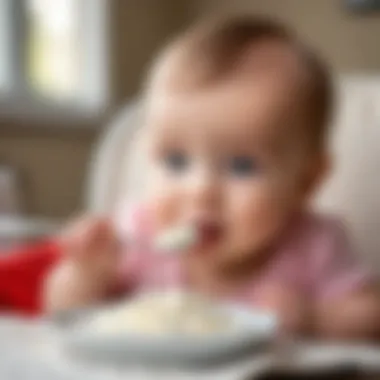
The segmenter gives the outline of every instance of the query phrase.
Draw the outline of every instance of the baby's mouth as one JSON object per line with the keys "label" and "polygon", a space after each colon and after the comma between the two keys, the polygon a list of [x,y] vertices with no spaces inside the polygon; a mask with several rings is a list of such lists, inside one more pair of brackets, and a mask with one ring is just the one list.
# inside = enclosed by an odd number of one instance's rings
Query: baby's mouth
{"label": "baby's mouth", "polygon": [[153,241],[153,246],[156,251],[166,253],[181,252],[185,252],[189,250],[194,253],[201,252],[210,252],[210,248],[215,246],[220,242],[223,235],[223,230],[221,224],[212,221],[200,220],[193,220],[190,222],[184,223],[183,225],[173,229],[169,229],[157,235]]}
{"label": "baby's mouth", "polygon": [[223,231],[222,227],[219,223],[209,222],[202,221],[197,223],[196,224],[199,236],[198,244],[198,248],[209,248],[216,245],[220,242],[223,235]]}

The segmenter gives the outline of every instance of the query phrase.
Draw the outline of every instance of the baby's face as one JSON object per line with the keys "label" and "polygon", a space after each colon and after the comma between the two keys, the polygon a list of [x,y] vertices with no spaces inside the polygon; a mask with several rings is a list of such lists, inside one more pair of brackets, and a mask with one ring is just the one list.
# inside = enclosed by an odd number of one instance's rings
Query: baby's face
{"label": "baby's face", "polygon": [[256,257],[275,241],[292,216],[303,204],[308,180],[308,148],[301,131],[305,128],[302,117],[297,106],[298,92],[296,82],[289,76],[264,75],[248,82],[241,78],[231,78],[205,89],[188,93],[163,93],[160,99],[156,98],[148,119],[148,126],[151,152],[150,195],[149,199],[154,225],[158,230],[184,223],[195,223],[200,229],[201,238],[193,253],[216,264],[225,266],[241,263],[249,258]]}

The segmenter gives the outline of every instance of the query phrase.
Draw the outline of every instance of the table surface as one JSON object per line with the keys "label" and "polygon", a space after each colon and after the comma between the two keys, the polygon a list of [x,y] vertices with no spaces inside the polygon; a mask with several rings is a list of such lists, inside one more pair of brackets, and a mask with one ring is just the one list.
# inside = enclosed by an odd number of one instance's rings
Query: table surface
{"label": "table surface", "polygon": [[[261,378],[266,379],[286,379],[293,378],[297,379],[330,378],[322,375],[324,370],[346,364],[356,365],[365,370],[376,370],[380,376],[380,349],[368,347],[349,347],[300,343],[293,346],[293,350],[287,351],[287,355],[281,358],[273,353],[265,354],[218,368],[198,370],[151,369],[141,368],[109,368],[91,365],[86,365],[82,362],[67,357],[59,347],[56,337],[56,330],[49,325],[36,322],[29,322],[19,319],[2,317],[0,321],[0,380],[94,380],[149,379],[182,380],[196,378],[200,380],[248,380]],[[355,373],[350,372],[344,376],[333,375],[335,379],[365,378],[372,379],[380,377],[368,376],[357,377]],[[270,375],[271,370],[278,368],[290,370],[293,375],[277,371]]]}

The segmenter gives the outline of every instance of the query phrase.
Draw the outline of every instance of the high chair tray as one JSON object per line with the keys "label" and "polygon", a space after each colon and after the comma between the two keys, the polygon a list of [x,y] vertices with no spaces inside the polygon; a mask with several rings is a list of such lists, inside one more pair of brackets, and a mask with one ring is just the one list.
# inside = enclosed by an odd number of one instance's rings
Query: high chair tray
{"label": "high chair tray", "polygon": [[65,314],[56,319],[55,323],[59,327],[61,344],[67,353],[76,357],[97,362],[120,364],[131,362],[145,362],[158,364],[181,365],[207,365],[234,359],[238,359],[247,354],[267,352],[275,340],[277,323],[273,315],[264,311],[254,310],[249,310],[233,305],[222,305],[221,309],[235,321],[237,328],[217,334],[208,334],[195,336],[175,334],[165,335],[146,335],[129,332],[122,332],[117,335],[100,334],[89,328],[90,322],[102,309]]}

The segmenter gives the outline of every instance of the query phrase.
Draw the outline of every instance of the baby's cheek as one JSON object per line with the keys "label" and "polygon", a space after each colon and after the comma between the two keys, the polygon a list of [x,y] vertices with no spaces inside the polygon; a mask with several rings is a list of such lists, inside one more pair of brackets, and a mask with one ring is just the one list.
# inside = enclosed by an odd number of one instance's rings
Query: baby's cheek
{"label": "baby's cheek", "polygon": [[274,236],[283,220],[283,213],[281,209],[270,192],[257,191],[249,193],[243,193],[236,197],[233,205],[231,208],[232,225],[235,231],[236,240],[255,246],[264,244]]}
{"label": "baby's cheek", "polygon": [[174,223],[178,212],[177,207],[177,203],[175,194],[172,194],[169,189],[162,189],[156,189],[156,192],[151,194],[147,203],[151,220],[152,225],[155,230],[159,230],[168,227]]}

